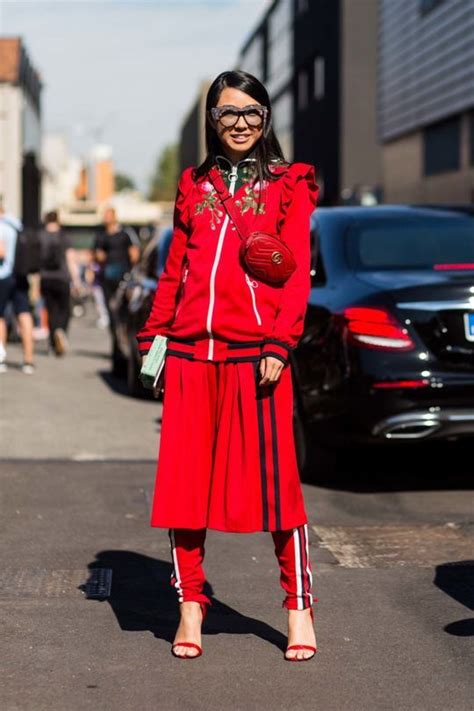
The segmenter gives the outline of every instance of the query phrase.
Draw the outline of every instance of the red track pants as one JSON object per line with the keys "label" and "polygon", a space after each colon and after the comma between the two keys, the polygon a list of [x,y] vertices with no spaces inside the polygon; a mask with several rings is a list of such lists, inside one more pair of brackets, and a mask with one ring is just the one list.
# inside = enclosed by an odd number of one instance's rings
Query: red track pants
{"label": "red track pants", "polygon": [[[309,554],[307,524],[297,528],[272,532],[276,555],[280,566],[280,579],[281,585],[286,595],[282,605],[288,609],[306,609],[313,604],[312,587],[312,575]],[[204,555],[204,545],[207,529],[169,529],[173,567],[171,582],[177,592],[179,602],[194,601],[210,605],[210,599],[204,594],[205,575],[202,566]]]}

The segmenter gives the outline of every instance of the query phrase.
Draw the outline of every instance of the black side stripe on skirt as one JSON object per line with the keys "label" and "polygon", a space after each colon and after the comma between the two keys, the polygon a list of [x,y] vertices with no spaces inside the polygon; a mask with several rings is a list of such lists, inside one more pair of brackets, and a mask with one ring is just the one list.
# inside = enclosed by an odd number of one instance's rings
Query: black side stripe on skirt
{"label": "black side stripe on skirt", "polygon": [[262,496],[263,518],[263,523],[262,527],[264,531],[269,531],[269,525],[268,501],[267,486],[267,469],[265,451],[264,421],[263,414],[263,400],[257,394],[257,411],[258,425],[259,443],[260,465]]}
{"label": "black side stripe on skirt", "polygon": [[276,415],[274,393],[274,389],[270,396],[270,413],[272,436],[273,470],[274,468],[274,486],[275,508],[275,521],[277,530],[281,530],[281,514],[280,491],[280,477],[279,470],[278,447]]}

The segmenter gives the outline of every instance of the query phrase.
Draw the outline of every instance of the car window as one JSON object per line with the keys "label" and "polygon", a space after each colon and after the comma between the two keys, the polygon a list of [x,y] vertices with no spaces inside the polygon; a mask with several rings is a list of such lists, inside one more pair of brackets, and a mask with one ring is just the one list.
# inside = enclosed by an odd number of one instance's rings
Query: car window
{"label": "car window", "polygon": [[474,219],[469,217],[452,218],[434,217],[404,217],[392,216],[355,223],[348,229],[348,244],[350,260],[354,268],[364,270],[415,269],[432,269],[450,265],[474,265]]}
{"label": "car window", "polygon": [[320,246],[320,240],[317,226],[311,233],[311,264],[310,268],[311,280],[311,287],[325,286],[327,280],[323,257]]}

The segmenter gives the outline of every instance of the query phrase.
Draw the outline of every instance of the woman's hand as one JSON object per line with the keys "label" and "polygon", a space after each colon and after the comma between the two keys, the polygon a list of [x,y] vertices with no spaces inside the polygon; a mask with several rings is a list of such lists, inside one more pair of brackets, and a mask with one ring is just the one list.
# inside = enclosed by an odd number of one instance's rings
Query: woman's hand
{"label": "woman's hand", "polygon": [[259,386],[264,386],[271,385],[277,382],[279,379],[284,366],[283,362],[277,358],[270,356],[268,356],[261,359],[259,365],[259,371],[262,378],[259,383]]}

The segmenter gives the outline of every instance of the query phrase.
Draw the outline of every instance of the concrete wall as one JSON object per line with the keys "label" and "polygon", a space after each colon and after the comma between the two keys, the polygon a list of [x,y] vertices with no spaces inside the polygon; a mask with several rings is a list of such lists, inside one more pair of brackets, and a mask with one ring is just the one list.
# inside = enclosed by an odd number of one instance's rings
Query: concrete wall
{"label": "concrete wall", "polygon": [[474,202],[474,166],[469,166],[469,120],[467,113],[462,116],[461,147],[461,170],[430,176],[423,176],[423,135],[420,130],[385,144],[383,150],[383,164],[385,195],[385,202],[398,202],[405,203],[416,202],[464,204]]}
{"label": "concrete wall", "polygon": [[23,160],[22,139],[22,114],[23,100],[21,88],[8,84],[0,84],[0,192],[4,198],[6,211],[21,217],[22,205],[22,164]]}
{"label": "concrete wall", "polygon": [[373,186],[380,185],[382,177],[381,149],[377,134],[376,93],[377,89],[377,32],[378,0],[343,0],[341,18],[341,97],[340,101],[341,109],[340,134],[341,147],[340,156],[340,190],[349,189],[358,184]]}

